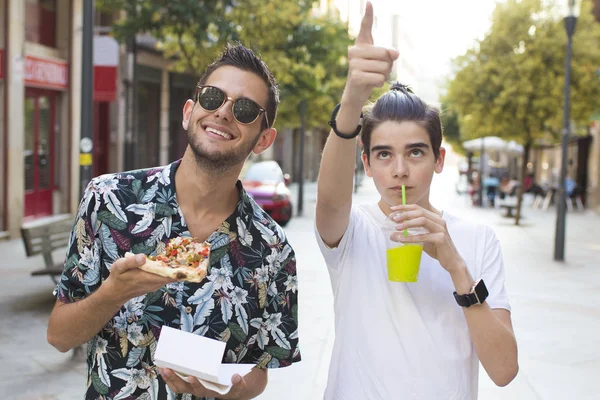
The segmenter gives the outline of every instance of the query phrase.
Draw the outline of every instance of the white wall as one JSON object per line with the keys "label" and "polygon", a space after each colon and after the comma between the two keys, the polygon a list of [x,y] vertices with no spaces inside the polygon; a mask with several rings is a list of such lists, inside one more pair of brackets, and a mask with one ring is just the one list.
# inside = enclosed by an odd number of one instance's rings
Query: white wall
{"label": "white wall", "polygon": [[12,237],[18,237],[24,209],[24,169],[23,158],[24,142],[23,138],[24,126],[23,117],[14,117],[8,118],[8,116],[22,116],[24,108],[24,73],[25,3],[20,0],[8,0],[9,5],[8,24],[8,45],[7,60],[6,64],[9,76],[5,86],[10,100],[7,105],[8,131],[8,170],[7,179],[8,207],[10,211],[7,217],[9,231]]}
{"label": "white wall", "polygon": [[72,0],[72,15],[73,17],[71,29],[71,47],[72,51],[70,69],[70,87],[71,99],[70,103],[71,115],[71,137],[70,146],[71,150],[70,169],[70,199],[71,213],[76,213],[81,196],[80,189],[79,144],[81,136],[81,90],[82,68],[82,40],[83,18],[83,0]]}

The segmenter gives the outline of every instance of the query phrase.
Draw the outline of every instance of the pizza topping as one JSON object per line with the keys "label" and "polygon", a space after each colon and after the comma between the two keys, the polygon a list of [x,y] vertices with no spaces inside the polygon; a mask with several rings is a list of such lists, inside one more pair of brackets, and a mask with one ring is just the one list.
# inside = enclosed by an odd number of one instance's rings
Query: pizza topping
{"label": "pizza topping", "polygon": [[178,237],[171,240],[167,245],[163,253],[155,256],[148,257],[150,260],[163,262],[168,266],[174,268],[185,266],[194,268],[198,268],[203,261],[209,256],[210,250],[208,246],[204,243],[195,242],[190,238],[182,237]]}

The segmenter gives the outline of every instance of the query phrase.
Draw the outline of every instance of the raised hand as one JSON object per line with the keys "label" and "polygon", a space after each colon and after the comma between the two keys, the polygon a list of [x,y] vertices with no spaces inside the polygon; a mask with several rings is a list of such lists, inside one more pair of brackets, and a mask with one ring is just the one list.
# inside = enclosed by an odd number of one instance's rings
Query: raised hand
{"label": "raised hand", "polygon": [[372,35],[373,17],[373,7],[371,2],[367,2],[365,13],[362,20],[360,29],[357,37],[354,46],[350,47],[348,52],[349,62],[349,69],[348,76],[342,103],[351,104],[361,107],[369,98],[374,87],[381,87],[389,78],[394,61],[399,57],[398,50],[375,46]]}

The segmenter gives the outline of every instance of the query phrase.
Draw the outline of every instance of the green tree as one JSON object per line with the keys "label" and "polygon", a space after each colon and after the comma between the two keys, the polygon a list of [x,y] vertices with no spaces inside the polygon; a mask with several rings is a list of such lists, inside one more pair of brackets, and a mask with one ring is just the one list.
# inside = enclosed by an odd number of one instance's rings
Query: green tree
{"label": "green tree", "polygon": [[[455,61],[455,75],[448,87],[448,100],[457,108],[462,139],[491,136],[513,139],[524,145],[521,181],[523,179],[531,147],[538,140],[557,140],[561,131],[562,119],[566,36],[561,15],[557,15],[555,2],[540,0],[508,0],[503,3],[498,3],[494,12],[490,31],[477,45]],[[571,121],[581,127],[586,126],[592,113],[600,107],[600,82],[594,74],[600,62],[600,27],[592,20],[590,0],[584,0],[574,39],[571,86]],[[522,198],[523,181],[519,193],[515,224],[519,223]]]}
{"label": "green tree", "polygon": [[190,71],[198,75],[216,56],[227,42],[239,41],[259,54],[269,66],[280,84],[282,102],[276,126],[296,128],[300,125],[298,106],[303,99],[308,103],[307,127],[324,127],[330,115],[322,110],[331,110],[342,92],[347,70],[347,48],[351,42],[345,24],[335,19],[313,16],[311,12],[314,0],[280,0],[276,2],[267,2],[263,0],[175,0],[163,1],[137,0],[137,7],[132,0],[98,0],[98,6],[104,10],[125,10],[127,17],[115,23],[114,35],[123,42],[137,33],[146,32],[158,39],[158,47],[172,62],[172,69],[179,72]]}
{"label": "green tree", "polygon": [[458,153],[463,154],[465,153],[462,145],[462,141],[460,129],[459,118],[457,111],[446,101],[442,101],[440,108],[441,114],[441,119],[443,130],[444,140],[452,145],[453,150]]}
{"label": "green tree", "polygon": [[[230,24],[223,16],[230,13],[236,1],[232,0],[96,0],[96,8],[101,11],[117,13],[124,12],[125,17],[117,20],[113,26],[113,36],[123,43],[141,33],[150,34],[159,41],[175,42],[179,45],[178,61],[175,65],[175,69],[193,71],[200,58],[205,63],[211,60],[211,56],[216,52],[222,40],[236,39],[236,27]],[[198,49],[209,49],[199,53]]]}

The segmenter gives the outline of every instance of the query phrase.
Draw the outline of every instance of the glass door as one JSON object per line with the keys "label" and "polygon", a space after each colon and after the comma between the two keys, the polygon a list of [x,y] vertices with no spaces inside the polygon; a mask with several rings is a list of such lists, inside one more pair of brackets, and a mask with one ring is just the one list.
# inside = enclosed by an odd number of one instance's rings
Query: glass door
{"label": "glass door", "polygon": [[25,101],[25,124],[24,157],[25,179],[25,217],[31,217],[35,218],[52,214],[52,193],[54,185],[54,135],[55,107],[55,95],[50,91],[27,89]]}

